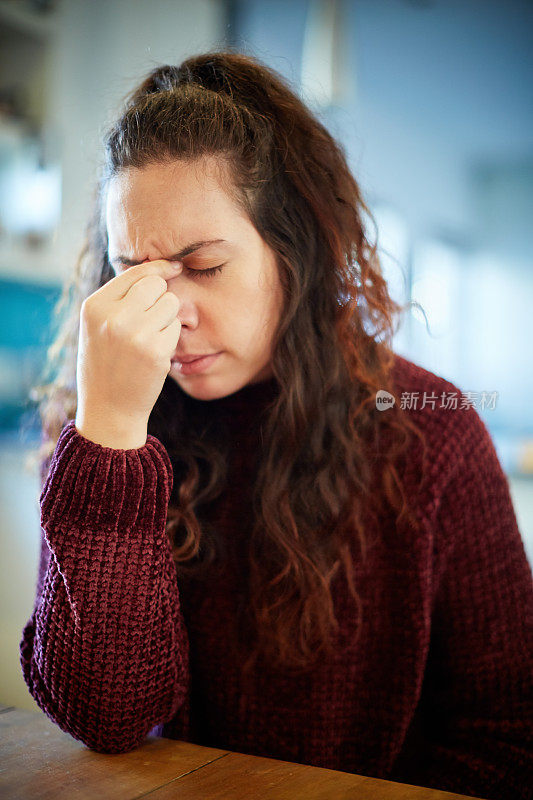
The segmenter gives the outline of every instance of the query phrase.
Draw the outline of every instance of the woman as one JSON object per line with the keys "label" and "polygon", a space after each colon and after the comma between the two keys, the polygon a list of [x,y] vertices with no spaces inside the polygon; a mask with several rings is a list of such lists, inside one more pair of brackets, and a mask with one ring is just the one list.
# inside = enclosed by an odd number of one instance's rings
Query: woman
{"label": "woman", "polygon": [[[39,706],[63,729],[98,752],[124,752],[139,746],[148,733],[249,753],[493,798],[524,797],[532,784],[531,695],[533,585],[506,480],[487,430],[474,408],[441,402],[459,391],[453,384],[392,353],[390,341],[399,307],[391,299],[362,222],[366,207],[340,147],[278,75],[250,57],[223,51],[190,58],[178,67],[157,67],[132,94],[106,138],[106,156],[84,252],[62,300],[71,304],[50,357],[56,377],[40,390],[44,438],[41,499],[42,555],[34,610],[20,641],[24,677]],[[380,391],[393,395],[394,405],[379,406]],[[418,404],[403,402],[419,392]]]}

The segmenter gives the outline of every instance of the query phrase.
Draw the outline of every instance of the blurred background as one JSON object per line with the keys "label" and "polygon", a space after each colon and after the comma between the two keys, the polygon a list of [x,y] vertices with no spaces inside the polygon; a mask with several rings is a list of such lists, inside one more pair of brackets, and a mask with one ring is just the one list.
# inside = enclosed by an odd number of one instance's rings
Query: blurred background
{"label": "blurred background", "polygon": [[395,336],[395,351],[453,382],[469,397],[488,427],[509,482],[528,559],[533,562],[533,374],[531,348],[533,284],[533,4],[526,0],[194,0],[0,0],[0,371],[1,703],[36,709],[20,674],[18,647],[23,627],[32,610],[39,552],[39,477],[24,465],[29,451],[38,445],[39,432],[28,390],[38,381],[51,335],[54,306],[81,245],[100,156],[100,137],[123,98],[150,68],[163,63],[177,63],[196,52],[231,45],[258,57],[284,75],[342,144],[375,221],[382,265],[397,301],[417,300],[425,315],[415,303]]}

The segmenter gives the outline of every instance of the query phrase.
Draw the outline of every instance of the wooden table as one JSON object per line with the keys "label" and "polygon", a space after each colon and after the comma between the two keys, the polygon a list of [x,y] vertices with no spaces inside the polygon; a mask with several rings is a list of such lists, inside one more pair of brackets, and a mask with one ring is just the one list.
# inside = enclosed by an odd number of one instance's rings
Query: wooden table
{"label": "wooden table", "polygon": [[43,714],[0,706],[0,797],[4,800],[29,800],[49,798],[53,800],[130,800],[147,797],[152,800],[272,800],[404,800],[457,800],[465,795],[372,778],[359,775],[205,747],[185,742],[148,736],[142,746],[126,754],[102,754],[92,751],[62,731]]}

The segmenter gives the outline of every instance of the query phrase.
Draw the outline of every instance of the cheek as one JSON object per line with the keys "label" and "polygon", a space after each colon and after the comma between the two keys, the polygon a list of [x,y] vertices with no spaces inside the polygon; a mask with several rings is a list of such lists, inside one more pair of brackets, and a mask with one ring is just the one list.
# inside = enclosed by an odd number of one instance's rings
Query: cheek
{"label": "cheek", "polygon": [[241,289],[240,304],[244,316],[248,319],[251,326],[260,327],[262,328],[267,320],[271,317],[272,311],[276,304],[275,293],[275,288],[272,284],[272,279],[262,274],[247,282]]}
{"label": "cheek", "polygon": [[235,342],[242,346],[244,338],[252,348],[254,343],[262,347],[271,334],[278,321],[281,298],[281,291],[276,267],[260,253],[256,258],[251,258],[249,262],[235,264],[227,275],[212,293],[206,312],[226,342]]}
{"label": "cheek", "polygon": [[259,282],[261,302],[263,313],[263,317],[267,320],[271,327],[277,325],[278,320],[282,304],[282,290],[277,272],[273,267],[270,267],[263,275]]}
{"label": "cheek", "polygon": [[279,312],[279,290],[272,278],[264,279],[256,283],[254,287],[249,287],[248,296],[242,306],[243,311],[242,324],[246,329],[250,337],[255,343],[256,347],[262,350],[270,342],[274,330],[278,324]]}
{"label": "cheek", "polygon": [[263,331],[265,324],[265,293],[259,289],[257,282],[241,281],[239,283],[233,282],[219,292],[213,293],[213,300],[205,307],[206,314],[217,331],[217,335],[228,348],[232,347],[240,352],[254,350],[264,336]]}
{"label": "cheek", "polygon": [[212,297],[218,309],[222,309],[223,313],[228,313],[242,317],[252,316],[260,305],[264,293],[263,288],[259,286],[257,278],[245,269],[234,270],[231,275],[227,274],[227,280],[223,278],[219,287],[213,293]]}

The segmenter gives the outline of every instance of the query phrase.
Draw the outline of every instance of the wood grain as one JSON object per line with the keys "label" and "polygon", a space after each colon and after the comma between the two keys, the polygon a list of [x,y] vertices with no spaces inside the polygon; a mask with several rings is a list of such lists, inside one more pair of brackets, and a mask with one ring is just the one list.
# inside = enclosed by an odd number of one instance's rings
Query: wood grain
{"label": "wood grain", "polygon": [[228,800],[323,800],[465,800],[465,796],[435,789],[425,788],[327,769],[230,752],[224,757],[149,794],[149,800]]}
{"label": "wood grain", "polygon": [[116,800],[129,800],[163,785],[224,755],[227,751],[203,747],[185,742],[149,736],[141,747],[129,753],[108,755],[94,752],[61,730],[45,716],[19,709],[0,714],[0,797],[4,800],[31,800],[35,798],[55,800],[94,800],[98,798],[112,798]]}
{"label": "wood grain", "polygon": [[130,753],[110,755],[96,753],[62,731],[44,715],[5,707],[0,712],[0,797],[4,800],[91,800],[97,798],[120,800],[138,800],[146,797],[150,800],[269,800],[469,800],[464,795],[377,779],[365,776],[205,747],[185,742],[148,736],[140,747]]}

